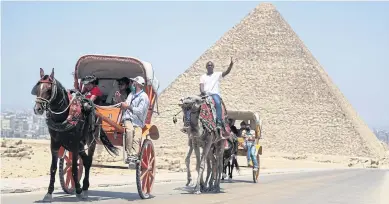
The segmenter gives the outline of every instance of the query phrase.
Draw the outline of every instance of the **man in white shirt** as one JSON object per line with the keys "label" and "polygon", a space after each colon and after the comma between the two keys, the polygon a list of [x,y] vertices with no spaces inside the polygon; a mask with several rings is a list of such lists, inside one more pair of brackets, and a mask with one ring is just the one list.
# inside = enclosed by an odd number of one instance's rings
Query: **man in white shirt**
{"label": "man in white shirt", "polygon": [[232,68],[234,63],[231,56],[231,61],[229,66],[227,70],[223,72],[214,72],[214,66],[213,62],[210,61],[206,63],[207,73],[201,76],[200,81],[200,91],[202,95],[207,95],[211,96],[214,100],[215,102],[217,119],[216,123],[218,128],[221,128],[222,122],[222,110],[220,93],[219,88],[219,81],[227,75],[229,74]]}

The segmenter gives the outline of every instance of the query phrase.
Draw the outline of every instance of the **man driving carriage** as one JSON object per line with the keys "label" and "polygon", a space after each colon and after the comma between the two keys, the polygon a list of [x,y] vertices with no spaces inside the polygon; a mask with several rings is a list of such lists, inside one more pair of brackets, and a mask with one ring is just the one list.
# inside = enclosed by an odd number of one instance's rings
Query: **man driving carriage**
{"label": "man driving carriage", "polygon": [[201,95],[208,95],[212,97],[215,103],[216,115],[216,124],[217,128],[221,128],[223,124],[222,119],[222,105],[219,87],[219,81],[230,73],[234,63],[231,56],[231,60],[229,66],[227,70],[223,72],[214,72],[214,63],[211,61],[207,62],[206,66],[207,70],[207,73],[203,74],[200,79],[200,89]]}
{"label": "man driving carriage", "polygon": [[[132,78],[134,89],[135,87],[135,93],[130,93],[127,98],[125,102],[121,102],[121,108],[124,109],[122,119],[125,127],[126,133],[126,142],[125,146],[127,154],[127,158],[126,163],[134,163],[138,160],[139,144],[133,145],[133,141],[137,141],[141,138],[142,134],[142,128],[144,127],[148,109],[150,103],[147,95],[143,90],[145,83],[144,77],[139,76],[133,79]],[[134,149],[134,151],[131,150]]]}

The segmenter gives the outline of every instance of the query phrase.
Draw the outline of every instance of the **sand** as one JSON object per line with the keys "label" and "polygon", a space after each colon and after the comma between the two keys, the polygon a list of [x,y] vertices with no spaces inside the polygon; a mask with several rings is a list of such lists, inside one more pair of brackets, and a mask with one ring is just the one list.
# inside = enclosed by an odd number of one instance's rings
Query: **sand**
{"label": "sand", "polygon": [[[11,139],[1,139],[1,178],[32,178],[49,175],[50,161],[51,163],[50,145],[48,140]],[[304,168],[343,168],[347,167],[352,168],[388,168],[389,159],[378,159],[334,156],[316,155],[292,155],[270,152],[265,152],[261,159],[261,169]],[[114,157],[110,156],[102,146],[98,146],[95,153],[93,165],[102,165],[115,167],[117,168],[105,168],[94,166],[91,170],[91,175],[107,175],[112,174],[123,175],[132,174],[134,170],[128,168],[124,163],[121,155]],[[185,171],[184,157],[176,158],[164,158],[160,156],[156,158],[158,171],[165,171],[176,172]],[[247,166],[245,157],[239,155],[238,160],[240,166]],[[190,168],[194,170],[195,161],[193,157]]]}

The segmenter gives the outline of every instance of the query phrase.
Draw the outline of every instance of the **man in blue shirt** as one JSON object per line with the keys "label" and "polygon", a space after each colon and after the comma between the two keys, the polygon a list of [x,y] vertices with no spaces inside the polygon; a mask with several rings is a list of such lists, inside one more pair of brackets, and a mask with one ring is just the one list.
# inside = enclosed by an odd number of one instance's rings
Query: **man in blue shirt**
{"label": "man in blue shirt", "polygon": [[[134,87],[131,89],[136,91],[129,94],[125,102],[120,103],[123,110],[123,114],[122,119],[125,127],[126,133],[126,142],[125,146],[127,154],[127,158],[126,163],[131,163],[135,162],[138,158],[139,144],[133,145],[133,141],[140,141],[142,134],[142,128],[144,127],[150,102],[147,95],[144,91],[145,81],[143,77],[139,76],[132,79]],[[134,151],[131,150],[134,149]]]}

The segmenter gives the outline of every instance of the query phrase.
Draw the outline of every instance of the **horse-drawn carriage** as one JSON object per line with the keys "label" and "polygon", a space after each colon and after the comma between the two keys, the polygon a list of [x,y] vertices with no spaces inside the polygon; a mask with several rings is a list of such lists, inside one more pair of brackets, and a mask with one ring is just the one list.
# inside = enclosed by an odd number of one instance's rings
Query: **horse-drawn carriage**
{"label": "horse-drawn carriage", "polygon": [[[74,88],[81,90],[82,86],[81,79],[88,75],[94,75],[99,78],[99,87],[103,95],[103,101],[110,95],[115,87],[116,80],[123,77],[133,78],[137,76],[141,76],[146,79],[145,86],[145,92],[148,96],[150,103],[144,128],[142,130],[142,138],[137,142],[139,145],[139,158],[140,162],[136,164],[136,181],[139,195],[143,199],[149,198],[155,179],[156,162],[155,157],[154,147],[151,140],[157,140],[159,136],[158,128],[151,124],[151,120],[157,96],[157,91],[159,83],[154,74],[154,71],[151,64],[132,57],[105,56],[101,55],[85,55],[80,58],[76,64],[74,75]],[[96,105],[95,115],[100,124],[97,128],[102,128],[113,145],[123,147],[123,160],[125,160],[126,153],[124,144],[126,144],[125,130],[121,121],[122,112],[121,108],[114,104],[109,105],[105,104],[100,106]],[[72,162],[72,156],[70,152],[61,147],[59,154],[60,162],[59,169],[60,181],[62,188],[65,192],[70,194],[74,192],[75,188],[71,170]],[[78,167],[78,177],[80,181],[83,171],[83,163],[79,156]],[[97,140],[97,144],[101,144],[101,141]]]}
{"label": "horse-drawn carriage", "polygon": [[[254,154],[250,154],[251,158],[249,166],[253,167],[253,179],[254,183],[257,183],[259,174],[260,164],[260,156],[258,155],[262,155],[262,147],[259,142],[259,138],[260,140],[262,136],[262,123],[261,121],[258,113],[249,111],[237,111],[229,110],[228,113],[228,117],[230,121],[230,125],[236,125],[236,121],[244,121],[250,128],[254,133],[255,143],[254,141],[255,147],[255,152]],[[238,135],[237,140],[238,145],[237,150],[237,156],[243,156],[247,157],[247,148],[245,148],[244,141],[245,143],[245,138],[243,137],[239,137]],[[254,166],[252,160],[253,162],[254,157],[256,157],[258,164],[258,170],[254,170]]]}

